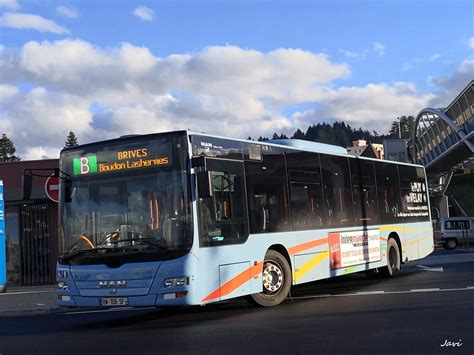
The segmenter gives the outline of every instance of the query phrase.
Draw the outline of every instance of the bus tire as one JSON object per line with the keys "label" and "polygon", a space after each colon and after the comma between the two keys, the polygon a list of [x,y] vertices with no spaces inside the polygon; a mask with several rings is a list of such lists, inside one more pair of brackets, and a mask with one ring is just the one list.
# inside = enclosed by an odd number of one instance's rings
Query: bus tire
{"label": "bus tire", "polygon": [[450,238],[446,240],[444,244],[444,248],[449,250],[456,249],[456,248],[458,244],[457,239],[453,238]]}
{"label": "bus tire", "polygon": [[399,248],[398,244],[394,238],[389,238],[387,245],[387,266],[380,269],[381,274],[386,277],[395,277],[399,272],[401,268],[401,257]]}
{"label": "bus tire", "polygon": [[272,250],[268,250],[264,259],[262,274],[263,292],[251,295],[247,298],[250,302],[260,306],[266,307],[275,306],[283,302],[288,296],[291,286],[291,269],[285,257],[277,251]]}

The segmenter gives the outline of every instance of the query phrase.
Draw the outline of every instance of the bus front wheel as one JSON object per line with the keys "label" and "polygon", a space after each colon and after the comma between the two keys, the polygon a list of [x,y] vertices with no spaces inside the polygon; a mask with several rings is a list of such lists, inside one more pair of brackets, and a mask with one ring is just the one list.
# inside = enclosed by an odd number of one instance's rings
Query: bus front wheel
{"label": "bus front wheel", "polygon": [[401,259],[400,252],[398,244],[394,238],[389,238],[387,245],[387,266],[380,269],[380,271],[383,276],[388,277],[393,277],[397,275],[401,268]]}
{"label": "bus front wheel", "polygon": [[263,292],[251,295],[248,298],[250,302],[264,307],[275,306],[283,302],[288,295],[291,287],[291,269],[285,257],[281,254],[274,250],[270,250],[266,253],[263,267],[262,276]]}

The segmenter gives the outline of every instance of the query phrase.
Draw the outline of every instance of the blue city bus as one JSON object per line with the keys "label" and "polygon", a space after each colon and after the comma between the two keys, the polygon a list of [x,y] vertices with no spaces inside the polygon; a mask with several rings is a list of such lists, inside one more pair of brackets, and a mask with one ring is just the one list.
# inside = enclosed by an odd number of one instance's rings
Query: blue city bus
{"label": "blue city bus", "polygon": [[284,301],[293,285],[364,271],[394,277],[403,263],[425,257],[434,249],[427,180],[423,166],[351,156],[341,147],[298,140],[284,140],[261,142],[233,139],[186,131],[131,136],[63,149],[60,160],[60,216],[59,231],[60,255],[57,267],[58,305],[68,307],[152,306],[200,305],[243,296],[260,306],[274,306]]}

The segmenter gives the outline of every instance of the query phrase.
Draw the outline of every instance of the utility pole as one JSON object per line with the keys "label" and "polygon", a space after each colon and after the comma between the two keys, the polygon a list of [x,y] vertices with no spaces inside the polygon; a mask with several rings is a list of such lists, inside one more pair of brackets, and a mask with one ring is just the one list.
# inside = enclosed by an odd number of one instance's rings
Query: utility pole
{"label": "utility pole", "polygon": [[399,139],[403,138],[402,137],[401,132],[401,121],[400,117],[397,117],[399,129]]}

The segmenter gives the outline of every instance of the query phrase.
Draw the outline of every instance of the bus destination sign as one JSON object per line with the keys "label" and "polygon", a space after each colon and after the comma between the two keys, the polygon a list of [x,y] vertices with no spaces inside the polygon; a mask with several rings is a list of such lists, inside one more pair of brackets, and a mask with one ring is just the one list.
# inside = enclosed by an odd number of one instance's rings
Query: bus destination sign
{"label": "bus destination sign", "polygon": [[150,149],[153,147],[142,146],[137,147],[126,147],[126,149],[113,151],[108,149],[94,153],[86,154],[83,156],[72,158],[72,170],[74,176],[81,176],[91,174],[97,174],[115,172],[120,172],[128,170],[171,165],[170,151],[169,147],[160,147],[157,149]]}

